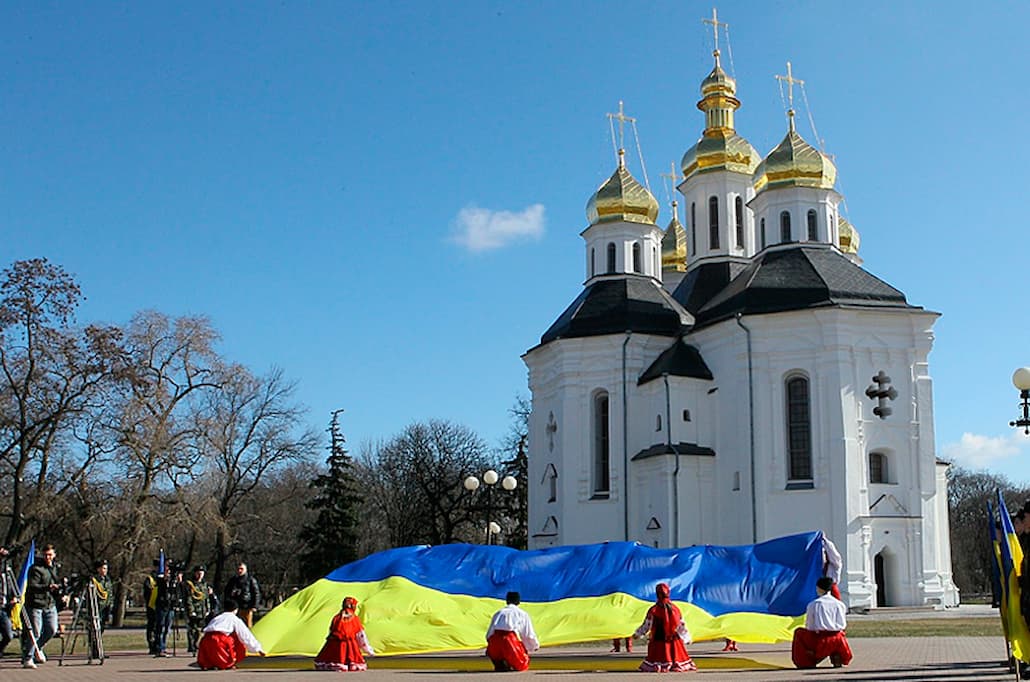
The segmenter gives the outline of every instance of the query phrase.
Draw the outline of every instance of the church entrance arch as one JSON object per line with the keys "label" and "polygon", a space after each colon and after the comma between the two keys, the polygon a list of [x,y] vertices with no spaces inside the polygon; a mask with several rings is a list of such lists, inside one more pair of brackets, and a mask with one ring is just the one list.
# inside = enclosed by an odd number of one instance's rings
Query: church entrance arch
{"label": "church entrance arch", "polygon": [[897,605],[897,594],[898,586],[896,582],[898,577],[897,573],[896,558],[886,547],[874,556],[874,577],[876,585],[876,607],[884,607]]}

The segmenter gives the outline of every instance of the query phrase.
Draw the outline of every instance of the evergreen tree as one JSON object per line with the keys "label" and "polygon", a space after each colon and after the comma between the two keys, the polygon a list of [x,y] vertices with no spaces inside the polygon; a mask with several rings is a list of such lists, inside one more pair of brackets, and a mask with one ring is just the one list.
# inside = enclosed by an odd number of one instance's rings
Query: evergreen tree
{"label": "evergreen tree", "polygon": [[358,513],[362,501],[354,473],[352,460],[344,446],[345,440],[340,430],[338,417],[342,410],[332,412],[329,430],[331,438],[327,460],[328,473],[317,475],[308,486],[317,493],[304,506],[310,510],[317,512],[314,522],[301,528],[300,538],[305,544],[307,549],[304,553],[304,572],[310,580],[321,578],[333,569],[357,559]]}

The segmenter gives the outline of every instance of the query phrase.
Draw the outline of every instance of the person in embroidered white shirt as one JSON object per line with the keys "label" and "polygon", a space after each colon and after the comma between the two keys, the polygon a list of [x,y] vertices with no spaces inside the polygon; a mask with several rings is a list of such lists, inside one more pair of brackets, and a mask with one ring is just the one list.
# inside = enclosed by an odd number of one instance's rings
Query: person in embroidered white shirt
{"label": "person in embroidered white shirt", "polygon": [[198,646],[197,662],[200,668],[206,670],[219,669],[223,670],[235,668],[236,664],[244,658],[248,651],[261,656],[266,656],[261,645],[244,622],[237,615],[238,604],[230,598],[226,598],[223,605],[224,611],[212,619],[204,629],[204,634]]}
{"label": "person in embroidered white shirt", "polygon": [[506,594],[506,606],[495,613],[486,634],[487,645],[486,654],[492,661],[496,671],[524,671],[528,669],[530,660],[529,653],[536,651],[540,646],[529,615],[519,607],[521,594],[513,591]]}
{"label": "person in embroidered white shirt", "polygon": [[846,623],[846,606],[832,594],[833,580],[828,577],[822,577],[816,582],[818,598],[809,603],[806,612],[805,628],[795,629],[792,646],[792,660],[797,668],[814,668],[825,658],[829,657],[834,668],[851,663],[853,655],[845,635]]}

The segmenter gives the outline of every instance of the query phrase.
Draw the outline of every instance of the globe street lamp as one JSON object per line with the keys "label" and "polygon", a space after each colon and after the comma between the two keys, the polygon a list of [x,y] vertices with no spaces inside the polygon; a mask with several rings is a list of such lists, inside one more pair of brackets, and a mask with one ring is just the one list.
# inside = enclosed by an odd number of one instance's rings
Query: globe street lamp
{"label": "globe street lamp", "polygon": [[1020,392],[1021,403],[1020,406],[1022,414],[1021,418],[1014,421],[1010,422],[1010,426],[1018,428],[1023,428],[1025,434],[1030,435],[1030,368],[1026,367],[1021,367],[1014,372],[1012,380],[1014,385]]}
{"label": "globe street lamp", "polygon": [[[492,469],[489,469],[482,474],[482,483],[486,483],[481,493],[484,497],[483,503],[475,507],[486,512],[486,520],[487,544],[492,544],[493,536],[499,534],[501,530],[500,525],[491,520],[491,514],[499,509],[492,504],[492,496],[494,488],[500,478],[500,484],[503,489],[510,492],[517,488],[517,480],[511,475],[504,476],[502,480],[498,473]],[[472,474],[464,479],[463,486],[471,493],[475,494],[479,489],[481,484],[480,479]]]}

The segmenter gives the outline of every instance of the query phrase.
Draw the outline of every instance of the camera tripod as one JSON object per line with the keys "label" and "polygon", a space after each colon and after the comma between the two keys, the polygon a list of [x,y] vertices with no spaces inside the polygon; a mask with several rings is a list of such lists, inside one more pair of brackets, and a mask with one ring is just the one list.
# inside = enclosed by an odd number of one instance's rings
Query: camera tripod
{"label": "camera tripod", "polygon": [[[99,607],[97,587],[92,578],[87,578],[85,585],[79,593],[69,631],[64,637],[71,637],[71,642],[67,653],[72,656],[78,638],[81,633],[86,638],[88,643],[88,664],[97,659],[102,666],[105,656],[101,627],[101,615]],[[65,652],[64,641],[62,639],[62,647],[59,665],[63,665]]]}

